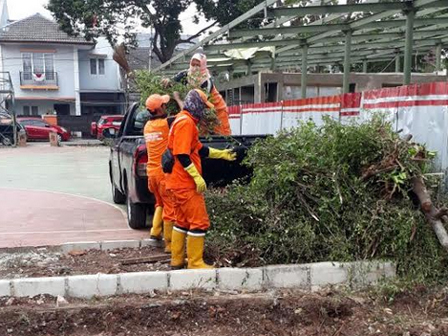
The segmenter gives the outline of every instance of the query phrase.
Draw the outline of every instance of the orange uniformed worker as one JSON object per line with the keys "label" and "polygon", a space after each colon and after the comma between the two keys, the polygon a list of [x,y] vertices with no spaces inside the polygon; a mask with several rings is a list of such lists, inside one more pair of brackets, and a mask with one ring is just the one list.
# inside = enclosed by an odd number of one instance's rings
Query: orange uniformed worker
{"label": "orange uniformed worker", "polygon": [[[214,84],[209,71],[207,68],[207,58],[205,54],[197,53],[192,56],[189,69],[179,73],[172,79],[176,82],[187,84],[194,88],[202,90],[211,95],[210,101],[213,103],[216,115],[220,123],[214,129],[214,134],[223,135],[231,135],[231,130],[229,120],[228,106]],[[169,85],[169,79],[165,79],[162,84]]]}
{"label": "orange uniformed worker", "polygon": [[162,222],[164,235],[165,247],[165,252],[171,252],[171,236],[173,225],[175,219],[174,210],[171,201],[166,192],[166,186],[165,175],[162,169],[161,159],[163,154],[167,147],[169,130],[169,120],[167,119],[166,106],[170,99],[169,95],[152,94],[146,99],[146,107],[150,114],[150,119],[146,124],[144,130],[144,136],[146,144],[148,156],[147,171],[149,189],[155,197],[156,203],[151,232],[150,233],[150,239],[156,242],[162,242]]}
{"label": "orange uniformed worker", "polygon": [[202,194],[206,189],[206,183],[202,177],[201,158],[222,159],[232,161],[236,159],[236,154],[230,150],[220,150],[203,146],[199,139],[199,133],[197,125],[203,117],[205,108],[213,108],[212,104],[208,101],[205,93],[198,89],[190,91],[185,98],[183,109],[176,117],[170,130],[168,141],[168,148],[174,157],[174,165],[171,173],[167,175],[167,188],[171,194],[174,205],[176,220],[172,235],[172,244],[171,267],[175,269],[183,268],[185,260],[185,243],[187,243],[187,249],[188,268],[193,269],[213,267],[204,263],[203,256],[205,235],[210,225],[209,219],[206,209],[205,200]]}

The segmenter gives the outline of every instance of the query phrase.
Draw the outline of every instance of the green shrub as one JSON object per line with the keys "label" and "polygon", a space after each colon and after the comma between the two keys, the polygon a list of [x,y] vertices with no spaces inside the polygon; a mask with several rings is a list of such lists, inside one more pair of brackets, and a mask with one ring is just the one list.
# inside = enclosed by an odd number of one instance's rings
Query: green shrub
{"label": "green shrub", "polygon": [[[147,97],[153,94],[158,94],[162,95],[169,94],[172,99],[170,101],[167,105],[167,111],[169,115],[174,115],[181,111],[173,96],[173,92],[179,92],[180,98],[183,100],[192,87],[185,83],[181,83],[171,82],[168,87],[164,87],[161,82],[162,78],[148,71],[141,70],[135,72],[135,81],[138,91],[141,95],[141,104],[144,105]],[[199,126],[202,135],[212,134],[215,127],[219,125],[219,121],[216,115],[216,110],[206,109],[204,117]]]}
{"label": "green shrub", "polygon": [[[144,105],[147,98],[149,96],[152,94],[158,94],[163,95],[168,94],[173,98],[173,93],[177,91],[183,99],[188,92],[190,91],[190,87],[181,83],[174,83],[170,86],[165,88],[161,82],[162,77],[156,75],[148,71],[141,70],[135,72],[135,80],[138,90],[141,95],[141,104]],[[168,113],[171,115],[177,114],[179,112],[179,108],[176,102],[172,98],[167,107]]]}
{"label": "green shrub", "polygon": [[418,280],[445,276],[446,256],[429,226],[410,195],[411,177],[421,175],[428,169],[430,153],[421,146],[405,141],[392,131],[390,125],[379,119],[360,125],[344,125],[327,118],[321,128],[310,122],[289,131],[284,131],[275,136],[259,142],[251,148],[245,162],[254,172],[251,182],[246,185],[235,184],[223,190],[212,190],[206,195],[212,227],[208,240],[211,253],[224,264],[257,266],[266,264],[315,262],[322,261],[348,261],[368,259],[393,259],[397,261],[400,272]]}

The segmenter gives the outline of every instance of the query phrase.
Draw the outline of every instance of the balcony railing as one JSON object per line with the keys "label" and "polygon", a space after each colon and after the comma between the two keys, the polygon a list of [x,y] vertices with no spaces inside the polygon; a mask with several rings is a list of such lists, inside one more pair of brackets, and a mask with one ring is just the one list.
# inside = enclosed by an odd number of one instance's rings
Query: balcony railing
{"label": "balcony railing", "polygon": [[20,86],[25,86],[40,87],[38,86],[47,87],[58,87],[58,79],[57,72],[31,73],[33,72],[20,72]]}

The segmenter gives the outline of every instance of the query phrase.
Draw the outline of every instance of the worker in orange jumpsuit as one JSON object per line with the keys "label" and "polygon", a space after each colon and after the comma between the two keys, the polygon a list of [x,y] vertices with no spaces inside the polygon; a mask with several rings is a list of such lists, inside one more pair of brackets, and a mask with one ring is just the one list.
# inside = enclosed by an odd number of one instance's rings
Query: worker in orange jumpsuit
{"label": "worker in orange jumpsuit", "polygon": [[197,126],[201,119],[206,108],[213,108],[212,104],[208,101],[205,93],[198,89],[189,91],[184,101],[184,108],[176,117],[171,127],[168,139],[168,148],[174,159],[174,165],[170,174],[167,174],[167,187],[173,200],[176,220],[172,235],[172,244],[171,267],[175,269],[183,268],[185,260],[185,242],[189,269],[212,268],[203,261],[204,241],[206,233],[210,225],[209,219],[206,209],[205,200],[202,194],[206,189],[206,183],[202,176],[201,158],[222,159],[232,161],[236,159],[236,155],[231,149],[220,150],[203,146],[199,139],[199,132]]}
{"label": "worker in orange jumpsuit", "polygon": [[[209,71],[207,68],[207,59],[205,55],[201,53],[195,53],[191,59],[189,69],[178,73],[173,79],[174,81],[190,85],[191,87],[200,89],[210,95],[210,100],[215,108],[217,117],[220,123],[214,130],[214,133],[220,135],[231,135],[231,130],[230,126],[228,109],[225,101],[216,88],[214,84]],[[163,85],[169,85],[170,79],[163,79]]]}
{"label": "worker in orange jumpsuit", "polygon": [[151,116],[144,128],[144,136],[146,144],[148,156],[147,171],[149,189],[155,197],[156,203],[152,226],[149,239],[156,243],[162,241],[162,222],[163,224],[163,233],[166,252],[171,252],[171,235],[175,218],[173,206],[170,199],[167,194],[166,187],[165,175],[162,169],[161,158],[167,147],[169,130],[169,119],[167,119],[166,106],[170,99],[169,95],[152,94],[146,99],[146,107]]}

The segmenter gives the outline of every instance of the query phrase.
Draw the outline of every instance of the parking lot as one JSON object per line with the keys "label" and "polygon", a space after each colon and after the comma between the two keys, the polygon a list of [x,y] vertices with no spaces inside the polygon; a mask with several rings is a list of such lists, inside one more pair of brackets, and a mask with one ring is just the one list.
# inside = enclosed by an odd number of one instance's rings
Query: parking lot
{"label": "parking lot", "polygon": [[147,232],[131,230],[127,225],[125,207],[114,205],[111,198],[108,165],[109,148],[105,147],[50,147],[48,143],[32,143],[23,148],[0,148],[0,247],[34,246],[60,244],[65,242],[130,239],[139,239],[146,236]]}

